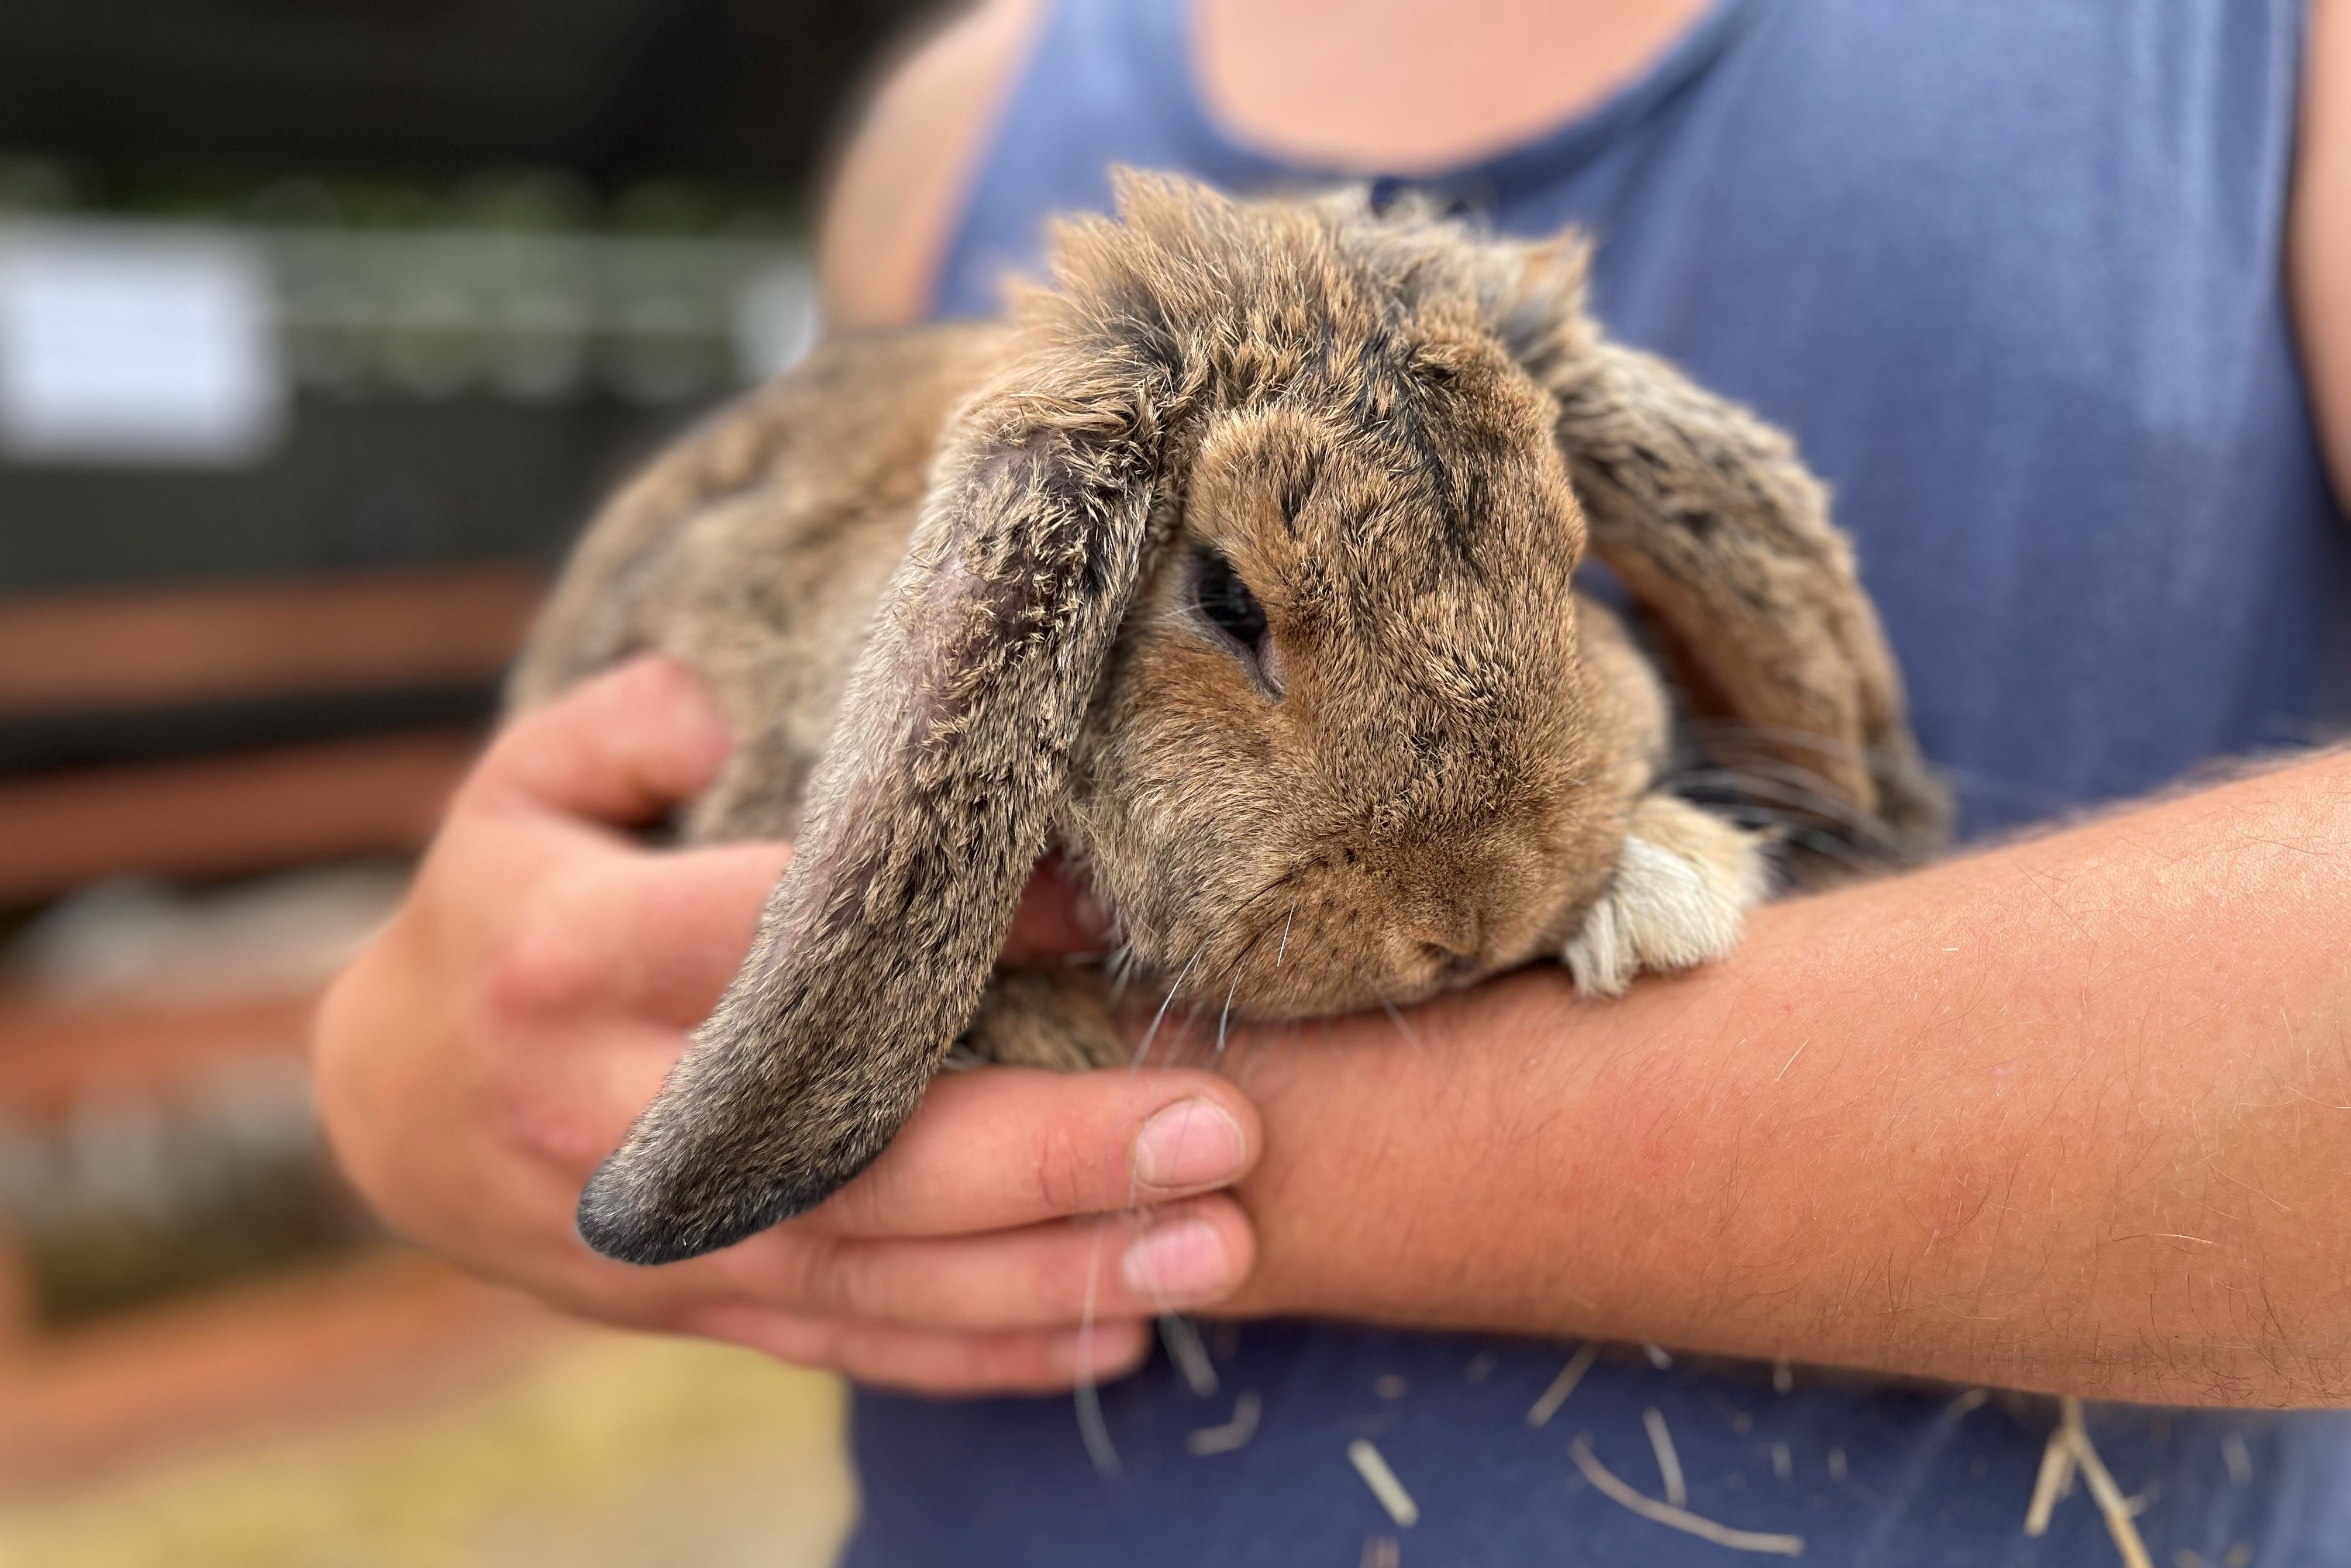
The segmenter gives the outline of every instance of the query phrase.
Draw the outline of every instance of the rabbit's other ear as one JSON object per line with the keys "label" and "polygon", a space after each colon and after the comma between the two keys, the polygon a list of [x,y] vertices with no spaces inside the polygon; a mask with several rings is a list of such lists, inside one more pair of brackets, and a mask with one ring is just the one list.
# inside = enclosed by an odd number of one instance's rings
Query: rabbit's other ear
{"label": "rabbit's other ear", "polygon": [[1873,606],[1859,583],[1849,542],[1830,520],[1826,487],[1803,465],[1788,436],[1737,404],[1705,391],[1664,360],[1605,340],[1583,309],[1586,247],[1573,235],[1538,245],[1501,245],[1485,307],[1499,336],[1559,403],[1558,440],[1596,553],[1618,574],[1666,635],[1667,652],[1701,718],[1712,722],[1709,752],[1765,787],[1782,804],[1874,862],[1901,863],[1919,859],[1938,844],[1948,820],[1947,796],[1921,760],[1907,720],[1901,678]]}
{"label": "rabbit's other ear", "polygon": [[1595,550],[1669,634],[1670,652],[1700,716],[1718,720],[1708,749],[1784,806],[1875,862],[1911,864],[1938,847],[1948,822],[1948,798],[1921,758],[1908,724],[1899,669],[1856,571],[1848,540],[1830,521],[1826,489],[1800,461],[1788,436],[1738,405],[1702,390],[1662,359],[1602,340],[1552,384],[1562,409],[1558,434]]}
{"label": "rabbit's other ear", "polygon": [[946,440],[913,544],[885,592],[810,792],[799,852],[768,904],[747,962],[654,1100],[585,1188],[577,1217],[581,1236],[600,1253],[641,1264],[679,1260],[720,1248],[817,1204],[871,1162],[910,1114],[980,995],[1063,791],[1069,756],[1144,562],[1159,439],[1140,377],[1107,392],[1068,356],[1018,364],[964,411]]}

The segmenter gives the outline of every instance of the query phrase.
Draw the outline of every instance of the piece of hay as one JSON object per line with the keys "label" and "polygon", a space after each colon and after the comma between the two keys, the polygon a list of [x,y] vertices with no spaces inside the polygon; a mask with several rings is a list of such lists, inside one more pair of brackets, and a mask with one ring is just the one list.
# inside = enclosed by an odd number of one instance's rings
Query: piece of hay
{"label": "piece of hay", "polygon": [[1526,1423],[1531,1429],[1539,1428],[1547,1424],[1578,1385],[1595,1359],[1598,1348],[1596,1343],[1587,1342],[1571,1358],[1552,1383],[1527,1413]]}
{"label": "piece of hay", "polygon": [[2068,1490],[2074,1463],[2071,1445],[2062,1427],[2052,1432],[2044,1448],[2023,1527],[2024,1533],[2036,1539],[2045,1534],[2054,1505]]}
{"label": "piece of hay", "polygon": [[1360,1568],[1400,1568],[1401,1558],[1400,1544],[1396,1538],[1382,1535],[1367,1536],[1359,1561]]}
{"label": "piece of hay", "polygon": [[1666,1502],[1677,1508],[1687,1505],[1687,1497],[1685,1479],[1670,1433],[1661,1411],[1654,1406],[1644,1409],[1643,1421],[1655,1453]]}
{"label": "piece of hay", "polygon": [[1360,1438],[1349,1442],[1347,1449],[1348,1458],[1379,1501],[1400,1527],[1411,1528],[1420,1516],[1416,1503],[1372,1441]]}
{"label": "piece of hay", "polygon": [[1722,1415],[1735,1435],[1743,1437],[1750,1435],[1753,1426],[1752,1417],[1728,1400],[1719,1391],[1708,1389],[1708,1398]]}
{"label": "piece of hay", "polygon": [[2065,1435],[2075,1463],[2104,1516],[2110,1533],[2126,1568],[2153,1568],[2152,1561],[2137,1531],[2129,1503],[2107,1470],[2086,1433],[2080,1398],[2070,1396],[2061,1397],[2061,1431]]}
{"label": "piece of hay", "polygon": [[1244,1447],[1252,1439],[1261,1416],[1261,1400],[1254,1391],[1244,1391],[1238,1396],[1233,1417],[1223,1425],[1195,1429],[1186,1437],[1186,1449],[1196,1457],[1205,1457],[1233,1451]]}
{"label": "piece of hay", "polygon": [[1612,1473],[1597,1458],[1591,1447],[1588,1434],[1579,1434],[1570,1447],[1571,1456],[1586,1479],[1609,1500],[1646,1519],[1729,1549],[1760,1553],[1795,1556],[1803,1552],[1802,1537],[1788,1534],[1746,1531],[1729,1527],[1695,1514],[1686,1509],[1646,1497]]}
{"label": "piece of hay", "polygon": [[1218,1390],[1218,1378],[1205,1346],[1194,1324],[1181,1314],[1163,1313],[1158,1321],[1160,1333],[1172,1363],[1178,1368],[1193,1396],[1202,1398],[1213,1396]]}
{"label": "piece of hay", "polygon": [[2241,1488],[2251,1482],[2252,1467],[2249,1450],[2241,1433],[2231,1431],[2222,1437],[2221,1452],[2232,1484]]}

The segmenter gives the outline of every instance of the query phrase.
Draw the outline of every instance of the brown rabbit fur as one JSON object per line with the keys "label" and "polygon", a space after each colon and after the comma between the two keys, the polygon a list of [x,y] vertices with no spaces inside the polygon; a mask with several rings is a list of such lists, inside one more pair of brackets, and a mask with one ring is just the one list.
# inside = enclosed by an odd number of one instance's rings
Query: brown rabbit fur
{"label": "brown rabbit fur", "polygon": [[1411,1001],[1544,956],[1562,956],[1587,992],[1720,956],[1768,883],[1759,839],[1658,789],[1669,711],[1656,674],[1613,616],[1572,588],[1587,541],[1629,586],[1696,707],[1735,722],[1745,762],[1804,769],[1832,819],[1897,851],[1930,841],[1942,812],[1905,726],[1897,674],[1818,486],[1781,434],[1654,359],[1605,341],[1584,311],[1582,246],[1500,242],[1410,206],[1375,214],[1361,195],[1240,203],[1177,179],[1125,175],[1117,215],[1061,227],[1051,286],[1020,292],[1009,322],[836,340],[672,452],[617,499],[584,541],[515,678],[522,704],[635,651],[666,650],[709,678],[737,732],[737,752],[687,823],[695,837],[791,835],[799,853],[768,904],[748,959],[664,1089],[582,1197],[581,1233],[602,1252],[649,1263],[716,1249],[821,1200],[884,1147],[957,1040],[984,1057],[1078,1067],[1120,1057],[1105,983],[1092,970],[991,973],[1016,903],[1040,855],[1054,848],[1114,914],[1123,964],[1179,1003],[1280,1019]]}

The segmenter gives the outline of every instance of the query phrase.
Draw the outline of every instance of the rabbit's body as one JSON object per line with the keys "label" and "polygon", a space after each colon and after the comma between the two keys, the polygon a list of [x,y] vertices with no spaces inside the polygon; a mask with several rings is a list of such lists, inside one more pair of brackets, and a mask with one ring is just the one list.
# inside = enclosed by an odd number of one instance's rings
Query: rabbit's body
{"label": "rabbit's body", "polygon": [[1055,847],[1114,914],[1137,995],[1278,1019],[1409,1001],[1541,956],[1563,957],[1589,992],[1720,956],[1769,881],[1757,839],[1658,789],[1669,712],[1656,675],[1614,618],[1572,589],[1587,536],[1642,602],[1695,704],[1737,721],[1740,759],[1801,767],[1833,815],[1903,844],[1930,835],[1938,807],[1902,724],[1898,682],[1815,485],[1778,434],[1654,361],[1604,342],[1582,312],[1580,251],[1486,241],[1418,214],[1377,216],[1353,202],[1234,204],[1177,183],[1133,182],[1121,223],[1086,222],[1064,233],[1058,290],[1029,296],[1015,322],[836,340],[659,461],[591,529],[516,676],[524,703],[634,651],[670,652],[708,677],[738,736],[737,752],[688,823],[695,836],[793,835],[801,851],[764,917],[752,956],[667,1087],[582,1199],[583,1233],[613,1254],[649,1261],[708,1249],[818,1200],[880,1151],[956,1039],[990,1058],[1081,1067],[1120,1052],[1102,983],[1085,970],[990,974],[1013,905],[1040,852]]}
{"label": "rabbit's body", "polygon": [[555,694],[577,678],[637,653],[662,651],[697,669],[712,685],[738,743],[720,779],[693,809],[684,830],[695,840],[797,836],[806,784],[831,733],[874,608],[907,547],[943,426],[1001,354],[1007,331],[992,323],[830,339],[791,372],[747,394],[663,454],[605,507],[551,598],[510,682],[510,700],[524,706]]}

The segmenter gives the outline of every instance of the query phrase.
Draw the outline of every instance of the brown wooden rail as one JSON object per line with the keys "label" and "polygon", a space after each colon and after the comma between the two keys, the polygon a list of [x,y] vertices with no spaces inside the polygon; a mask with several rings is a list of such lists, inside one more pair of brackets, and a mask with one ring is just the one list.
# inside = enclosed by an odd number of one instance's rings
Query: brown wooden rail
{"label": "brown wooden rail", "polygon": [[278,696],[456,685],[492,680],[513,654],[546,585],[538,573],[507,566],[276,584],[0,600],[0,719],[61,713],[143,708]]}
{"label": "brown wooden rail", "polygon": [[333,858],[412,852],[422,846],[478,743],[470,734],[433,733],[274,748],[185,761],[40,774],[0,785],[0,901],[24,901],[51,894],[98,877],[125,873],[193,875],[246,873]]}

